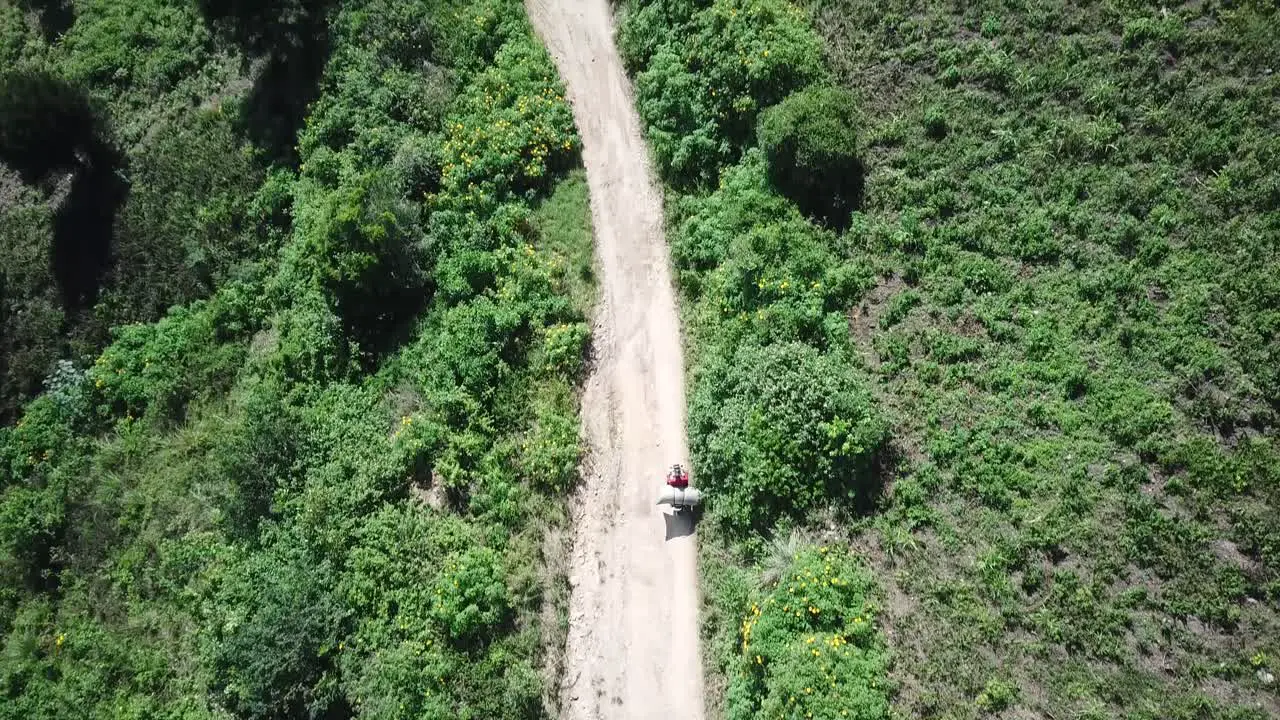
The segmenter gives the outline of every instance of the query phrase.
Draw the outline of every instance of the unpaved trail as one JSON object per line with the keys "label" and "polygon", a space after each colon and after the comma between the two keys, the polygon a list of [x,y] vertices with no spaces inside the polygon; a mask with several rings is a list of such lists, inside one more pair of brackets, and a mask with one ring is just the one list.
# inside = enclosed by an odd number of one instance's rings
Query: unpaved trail
{"label": "unpaved trail", "polygon": [[525,0],[532,22],[554,59],[565,85],[582,140],[594,229],[601,295],[594,324],[595,367],[584,391],[582,414],[589,447],[582,489],[575,501],[575,530],[570,575],[572,590],[562,702],[565,716],[572,720],[636,718],[700,720],[703,715],[695,546],[691,528],[654,505],[669,464],[687,461],[684,385],[679,325],[664,238],[661,197],[649,164],[628,81],[613,42],[612,16],[607,0]]}

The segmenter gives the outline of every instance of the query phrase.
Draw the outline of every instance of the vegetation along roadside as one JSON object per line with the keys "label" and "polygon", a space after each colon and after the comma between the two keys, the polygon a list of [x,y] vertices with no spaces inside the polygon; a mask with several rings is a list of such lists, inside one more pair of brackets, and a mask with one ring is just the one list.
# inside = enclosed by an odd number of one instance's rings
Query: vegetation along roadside
{"label": "vegetation along roadside", "polygon": [[1278,625],[1276,385],[1277,229],[1277,13],[1263,4],[1196,3],[1164,9],[1137,4],[985,3],[958,5],[909,3],[633,0],[620,7],[620,43],[670,202],[668,222],[691,344],[690,428],[695,480],[711,491],[701,533],[711,709],[732,717],[1270,717],[1280,712],[1274,678]]}
{"label": "vegetation along roadside", "polygon": [[[63,363],[33,400],[29,383],[7,396],[17,421],[0,431],[0,717],[541,717],[556,714],[556,675],[565,625],[564,494],[577,480],[577,389],[589,333],[583,317],[593,298],[589,218],[575,130],[551,62],[528,28],[521,6],[512,1],[194,3],[167,1],[87,2],[4,5],[0,33],[7,98],[37,85],[78,130],[64,155],[20,164],[15,153],[50,108],[6,104],[0,127],[5,251],[30,262],[3,265],[4,338],[38,301],[47,317],[27,335],[40,350],[23,379],[80,335],[38,256],[57,241],[64,187],[96,174],[110,153],[120,187],[98,289],[73,307],[107,339],[89,333],[70,355],[95,360]],[[6,369],[20,352],[5,344]]]}

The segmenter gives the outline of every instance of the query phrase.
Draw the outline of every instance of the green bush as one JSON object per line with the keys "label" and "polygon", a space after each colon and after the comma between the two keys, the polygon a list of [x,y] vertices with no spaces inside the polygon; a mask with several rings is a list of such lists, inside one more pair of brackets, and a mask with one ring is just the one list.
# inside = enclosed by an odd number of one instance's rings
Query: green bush
{"label": "green bush", "polygon": [[375,356],[385,350],[401,326],[419,310],[427,292],[425,267],[416,243],[419,237],[418,207],[401,199],[386,171],[347,178],[333,191],[308,193],[297,209],[297,231],[301,241],[296,249],[312,278],[333,300],[335,309],[342,322],[345,336],[354,340],[362,352]]}
{"label": "green bush", "polygon": [[1154,434],[1169,427],[1173,419],[1172,409],[1167,401],[1153,393],[1139,382],[1129,379],[1118,379],[1107,383],[1091,394],[1102,427],[1120,444],[1132,447],[1140,444]]}
{"label": "green bush", "polygon": [[888,663],[887,651],[875,625],[879,611],[873,574],[845,550],[823,546],[802,548],[784,574],[752,602],[740,626],[740,660],[731,667],[727,695],[729,720],[767,717],[878,720],[889,717],[889,690],[884,679]]}
{"label": "green bush", "polygon": [[[670,27],[658,48],[630,49],[631,63],[636,66],[643,55],[653,54],[636,76],[637,105],[660,170],[669,181],[684,184],[713,182],[723,167],[737,159],[750,143],[759,112],[822,76],[820,43],[798,8],[781,0],[719,0],[693,14],[689,21]],[[635,30],[623,26],[624,52],[629,50],[662,10],[645,10],[627,15],[627,23],[637,22]],[[674,11],[664,20],[677,23],[688,11]]]}
{"label": "green bush", "polygon": [[[217,301],[200,301],[189,306],[175,308],[161,322],[151,325],[129,325],[116,329],[117,339],[99,356],[89,374],[100,413],[107,417],[146,415],[159,420],[180,420],[190,402],[198,398],[210,398],[229,386],[233,369],[244,359],[245,345],[240,342],[222,342],[219,325],[215,324]],[[249,318],[240,318],[246,329],[253,327]],[[242,307],[230,312],[236,314],[246,309]]]}
{"label": "green bush", "polygon": [[836,254],[837,236],[808,223],[794,207],[770,188],[762,155],[752,149],[740,164],[724,172],[721,188],[706,197],[687,200],[682,209],[684,217],[672,241],[681,287],[698,302],[700,320],[715,332],[718,342],[806,342],[820,348],[845,347],[848,338],[846,310],[876,283],[873,271],[861,262],[842,262]]}
{"label": "green bush", "polygon": [[218,696],[234,713],[252,717],[302,717],[324,715],[339,703],[333,681],[333,659],[346,619],[346,611],[333,594],[334,578],[330,565],[310,554],[300,538],[284,536],[262,552],[248,554],[230,569],[217,594],[218,615],[214,616],[205,643],[205,660],[212,673]]}
{"label": "green bush", "polygon": [[0,581],[10,587],[36,590],[56,586],[58,567],[54,556],[55,550],[62,541],[67,525],[66,487],[61,483],[55,482],[44,486],[13,486],[0,493],[0,547],[4,560],[0,561]]}
{"label": "green bush", "polygon": [[590,330],[584,322],[560,323],[550,326],[545,330],[542,347],[544,368],[572,382],[580,378],[585,366],[585,357],[590,336]]}
{"label": "green bush", "polygon": [[769,160],[771,175],[778,188],[795,202],[808,214],[823,218],[829,224],[842,228],[848,225],[848,213],[857,207],[863,184],[863,172],[857,136],[854,126],[856,115],[855,101],[849,91],[833,87],[809,87],[794,93],[761,115],[757,133],[759,144]]}
{"label": "green bush", "polygon": [[1018,687],[1008,682],[997,678],[992,678],[986,685],[982,693],[978,696],[976,703],[982,710],[988,713],[997,713],[1009,707],[1018,698]]}
{"label": "green bush", "polygon": [[582,453],[577,419],[572,411],[572,404],[567,401],[555,402],[544,402],[537,405],[531,428],[521,444],[520,465],[523,476],[529,480],[532,485],[557,495],[571,491],[578,480],[578,468]]}
{"label": "green bush", "polygon": [[690,414],[693,459],[717,516],[732,530],[767,532],[781,516],[800,517],[830,501],[864,505],[877,497],[880,481],[873,463],[887,439],[887,425],[849,358],[824,354],[803,344],[782,344],[763,347],[747,345],[732,354],[708,361],[697,376]]}
{"label": "green bush", "polygon": [[476,547],[465,551],[447,561],[435,585],[435,598],[432,608],[432,615],[453,640],[466,645],[489,638],[510,618],[511,609],[501,557],[490,548]]}

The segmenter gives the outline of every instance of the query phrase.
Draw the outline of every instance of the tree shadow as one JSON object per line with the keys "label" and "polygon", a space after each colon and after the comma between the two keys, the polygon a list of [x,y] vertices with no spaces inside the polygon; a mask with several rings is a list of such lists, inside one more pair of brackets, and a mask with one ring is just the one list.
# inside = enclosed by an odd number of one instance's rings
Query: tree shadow
{"label": "tree shadow", "polygon": [[56,212],[54,220],[54,236],[50,259],[54,278],[59,290],[64,308],[69,314],[87,309],[96,304],[105,274],[110,266],[114,220],[128,194],[128,183],[118,174],[119,158],[112,152],[104,151],[74,175],[69,196]]}
{"label": "tree shadow", "polygon": [[252,56],[257,67],[251,89],[241,106],[239,120],[242,132],[273,161],[293,166],[297,164],[296,137],[305,120],[308,107],[319,95],[319,82],[330,51],[330,39],[326,13],[333,0],[200,0],[199,5],[207,23]]}
{"label": "tree shadow", "polygon": [[110,261],[114,220],[128,193],[127,183],[119,173],[124,157],[108,143],[103,117],[81,88],[56,75],[40,71],[7,73],[0,80],[0,160],[14,168],[28,185],[44,184],[55,197],[59,178],[71,177],[69,193],[57,203],[50,254],[51,268],[67,314],[88,308],[95,302]]}
{"label": "tree shadow", "polygon": [[20,7],[28,11],[36,14],[43,38],[48,43],[52,43],[70,28],[75,19],[74,8],[69,0],[21,0]]}

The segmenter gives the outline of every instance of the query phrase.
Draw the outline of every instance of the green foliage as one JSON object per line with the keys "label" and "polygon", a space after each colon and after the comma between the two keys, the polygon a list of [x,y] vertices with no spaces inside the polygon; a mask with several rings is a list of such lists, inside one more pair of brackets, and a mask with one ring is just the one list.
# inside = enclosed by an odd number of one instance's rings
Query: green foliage
{"label": "green foliage", "polygon": [[887,437],[887,426],[873,404],[863,379],[849,369],[849,359],[828,355],[798,343],[761,347],[745,346],[731,356],[708,362],[701,371],[690,410],[693,459],[720,519],[737,531],[755,530],[765,532],[782,516],[801,516],[830,500],[867,504],[879,491],[873,464]]}
{"label": "green foliage", "polygon": [[732,719],[757,717],[852,718],[871,719],[889,717],[889,691],[883,680],[889,658],[876,626],[879,610],[874,579],[867,567],[840,549],[809,547],[800,551],[782,577],[753,599],[740,626],[740,656],[729,668],[728,717]]}
{"label": "green foliage", "polygon": [[60,483],[42,487],[16,486],[6,490],[0,503],[0,545],[4,550],[6,558],[0,570],[7,585],[28,589],[38,589],[56,584],[56,571],[53,554],[65,531],[66,513],[65,495]]}
{"label": "green foliage", "polygon": [[[1271,7],[1153,9],[1139,4],[1043,3],[1014,10],[996,3],[951,7],[822,0],[810,3],[836,80],[858,98],[867,171],[863,203],[838,243],[877,268],[883,279],[852,316],[853,342],[872,367],[877,395],[895,413],[894,441],[904,452],[890,498],[862,532],[873,533],[879,574],[895,587],[894,654],[914,659],[891,668],[902,716],[1073,715],[1084,717],[1252,717],[1271,712],[1272,701],[1244,660],[1271,645],[1280,623],[1274,604],[1276,582],[1274,473],[1263,468],[1275,451],[1275,333],[1265,304],[1274,300],[1275,261],[1262,238],[1274,233],[1274,177],[1256,160],[1277,154],[1269,75],[1280,18]],[[1213,698],[1192,688],[1212,676]]]}
{"label": "green foliage", "polygon": [[441,625],[453,640],[463,643],[472,643],[492,635],[509,617],[511,610],[500,557],[490,548],[479,547],[468,549],[448,562],[435,582],[435,600],[431,610],[433,619]]}
{"label": "green foliage", "polygon": [[221,297],[210,303],[203,301],[174,310],[162,321],[153,325],[132,325],[119,328],[117,340],[103,352],[90,373],[101,414],[179,420],[188,404],[199,397],[208,398],[224,390],[233,368],[243,360],[245,348],[232,337],[223,337],[224,321],[239,320],[242,328],[251,323],[244,307],[230,307],[229,318],[217,312],[224,301]]}
{"label": "green foliage", "polygon": [[563,88],[544,48],[528,36],[504,44],[494,57],[493,66],[480,73],[459,97],[453,111],[446,119],[447,134],[439,150],[440,190],[434,204],[442,209],[452,209],[449,203],[464,202],[485,205],[515,197],[532,197],[532,193],[549,190],[549,179],[568,169],[580,148],[570,109],[563,99]]}
{"label": "green foliage", "polygon": [[1098,404],[1098,415],[1101,425],[1120,444],[1131,446],[1141,443],[1154,434],[1169,427],[1173,419],[1173,412],[1168,402],[1133,380],[1119,379],[1113,383],[1096,389],[1089,397]]}
{"label": "green foliage", "polygon": [[636,73],[637,105],[661,173],[670,181],[682,185],[714,182],[722,167],[736,160],[751,142],[759,112],[822,76],[820,44],[800,9],[783,0],[720,0],[700,9],[694,3],[656,2],[636,5],[624,18],[621,48],[628,66]]}
{"label": "green foliage", "polygon": [[771,175],[777,186],[803,210],[839,227],[847,225],[847,214],[855,205],[861,190],[863,173],[854,125],[856,114],[853,96],[848,92],[837,87],[810,87],[798,91],[761,115],[757,133],[759,144],[769,161]]}
{"label": "green foliage", "polygon": [[550,269],[562,279],[565,294],[569,295],[575,307],[586,308],[594,305],[594,256],[592,252],[592,227],[588,188],[585,174],[579,170],[572,172],[559,184],[551,195],[536,208],[531,219],[543,246],[556,256],[564,258],[562,262]]}
{"label": "green foliage", "polygon": [[571,324],[558,324],[547,328],[543,340],[543,351],[545,367],[551,372],[558,374],[571,381],[578,379],[584,370],[586,349],[590,335],[590,331],[586,324],[580,322]]}
{"label": "green foliage", "polygon": [[22,60],[38,55],[45,48],[39,36],[33,32],[23,8],[17,3],[6,3],[0,10],[0,62],[5,67],[17,67]]}
{"label": "green foliage", "polygon": [[198,74],[210,51],[210,34],[191,5],[153,1],[123,4],[102,0],[76,4],[77,21],[60,41],[68,58],[66,69],[72,78],[109,91],[129,87],[154,95],[170,89],[186,77]]}
{"label": "green foliage", "polygon": [[[86,363],[108,342],[111,325],[157,320],[170,305],[209,296],[216,286],[242,270],[241,262],[271,253],[276,247],[263,239],[274,234],[267,226],[254,224],[252,199],[263,169],[246,151],[212,96],[226,93],[232,59],[214,52],[206,29],[191,6],[159,0],[128,5],[94,2],[76,4],[43,3],[39,23],[46,36],[62,35],[51,47],[28,38],[22,61],[8,65],[0,91],[11,95],[0,118],[0,157],[23,177],[22,202],[6,206],[0,265],[5,265],[4,296],[4,377],[0,415],[9,416],[18,401],[29,398],[58,356]],[[278,212],[269,221],[288,225]],[[39,257],[39,271],[28,262]]]}
{"label": "green foliage", "polygon": [[[100,330],[119,325],[101,354],[91,331],[75,337],[93,365],[57,364],[56,334],[12,336],[9,328],[62,323],[57,291],[44,264],[59,219],[37,187],[18,188],[15,207],[6,206],[1,311],[6,346],[46,391],[0,439],[0,629],[6,636],[0,672],[5,717],[340,717],[545,717],[543,677],[545,612],[564,613],[564,568],[545,567],[543,535],[567,522],[562,493],[576,483],[578,445],[575,392],[589,338],[584,314],[592,297],[588,208],[582,174],[562,183],[578,144],[553,68],[514,2],[385,2],[175,5],[156,0],[121,9],[84,5],[62,58],[105,104],[124,151],[131,192],[114,224],[118,261],[93,311]],[[332,51],[305,129],[295,138],[287,116],[308,87],[280,87],[282,57],[309,63],[326,35]],[[265,54],[254,87],[238,91],[228,72],[243,52]],[[263,166],[282,130],[301,156],[297,171]],[[511,124],[472,157],[466,131],[489,128],[495,112]],[[449,157],[476,162],[482,169],[441,173]],[[254,127],[254,111],[279,110],[269,127]],[[198,5],[213,27],[191,27]],[[121,30],[117,46],[104,43],[106,30]],[[490,109],[484,93],[501,96],[501,110]],[[120,69],[103,80],[103,57]],[[51,291],[51,313],[35,312]],[[17,186],[3,167],[4,193]]]}
{"label": "green foliage", "polygon": [[252,553],[231,567],[220,588],[217,602],[225,619],[214,637],[206,638],[209,663],[220,698],[237,714],[255,717],[323,716],[339,703],[332,675],[332,654],[337,648],[346,612],[333,593],[333,569],[309,555],[298,539],[285,536],[259,553]]}

